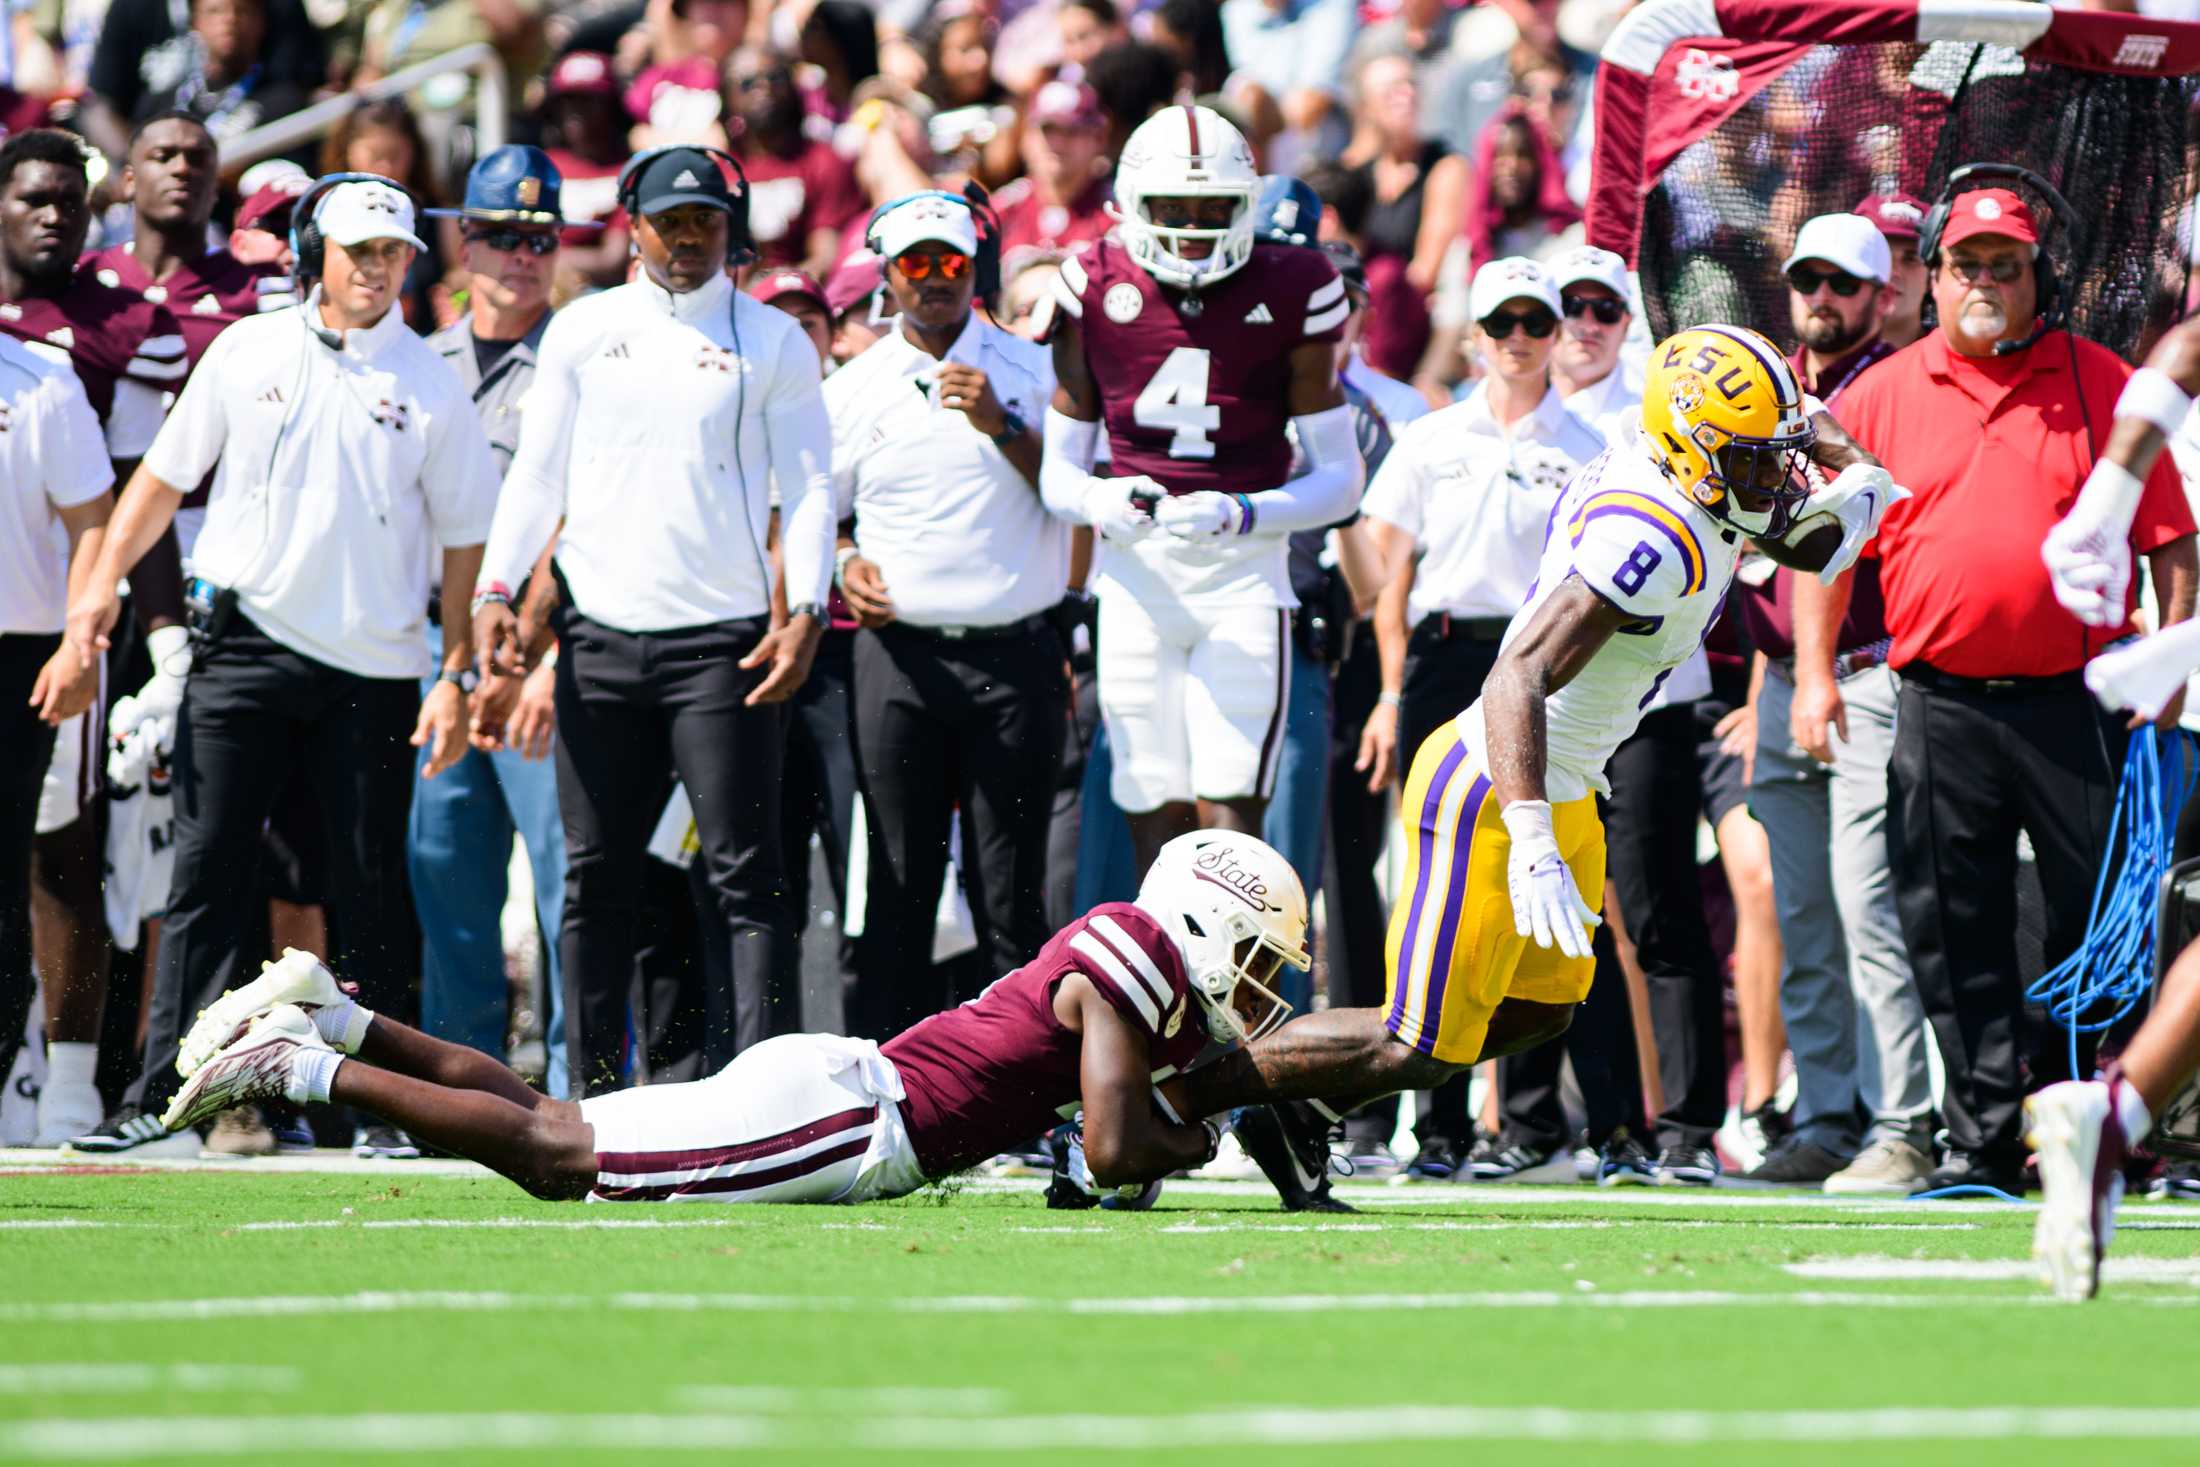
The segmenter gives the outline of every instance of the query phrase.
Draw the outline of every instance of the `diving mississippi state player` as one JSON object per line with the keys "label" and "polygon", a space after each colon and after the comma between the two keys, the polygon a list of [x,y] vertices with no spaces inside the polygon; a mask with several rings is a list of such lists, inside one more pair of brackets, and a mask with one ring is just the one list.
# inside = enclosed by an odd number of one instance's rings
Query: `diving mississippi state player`
{"label": "diving mississippi state player", "polygon": [[[2189,1091],[2200,1068],[2200,942],[2180,952],[2162,979],[2150,1014],[2099,1080],[2055,1083],[2025,1099],[2026,1138],[2037,1154],[2043,1197],[2032,1248],[2044,1279],[2059,1297],[2076,1300],[2094,1297],[2125,1184],[2124,1162],[2181,1094],[2188,1112],[2197,1100]],[[2059,602],[2095,627],[2120,627],[2128,621],[2133,600],[2130,532],[2145,480],[2169,438],[2193,446],[2193,395],[2200,392],[2200,316],[2169,331],[2123,389],[2103,451],[2071,510],[2049,535],[2042,552]],[[2104,705],[2154,718],[2200,669],[2200,626],[2189,622],[2098,656],[2086,669],[2087,682]]]}
{"label": "diving mississippi state player", "polygon": [[[1799,386],[1789,365],[1766,339],[1743,328],[1710,324],[1675,335],[1653,350],[1640,431],[1579,471],[1556,503],[1528,603],[1514,616],[1480,699],[1417,751],[1400,807],[1409,855],[1388,937],[1388,1002],[1383,1009],[1336,1009],[1295,1019],[1270,1038],[1188,1076],[1189,1103],[1203,1115],[1250,1102],[1325,1101],[1310,1108],[1278,1107],[1289,1122],[1298,1181],[1310,1189],[1327,1161],[1326,1128],[1345,1111],[1390,1092],[1431,1087],[1479,1060],[1516,1052],[1563,1031],[1592,980],[1591,929],[1600,919],[1583,895],[1604,890],[1604,841],[1595,798],[1608,789],[1604,767],[1666,677],[1699,649],[1727,594],[1745,539],[1780,563],[1831,577],[1851,565],[1900,489]],[[1806,487],[1811,461],[1838,476]],[[1292,1179],[1269,1173],[1290,1204]]]}
{"label": "diving mississippi state player", "polygon": [[711,1078],[563,1102],[538,1094],[498,1061],[359,1008],[312,955],[294,951],[202,1013],[183,1046],[177,1068],[190,1077],[163,1119],[172,1131],[248,1099],[330,1100],[375,1114],[444,1149],[484,1164],[540,1198],[612,1201],[854,1202],[899,1196],[1000,1153],[1082,1111],[1084,1163],[1098,1188],[1135,1187],[1213,1158],[1220,1127],[1168,1108],[1163,1089],[1213,1041],[1232,1044],[1266,1033],[1289,1013],[1273,986],[1283,964],[1305,969],[1306,896],[1290,865],[1257,838],[1204,830],[1171,841],[1146,877],[1135,903],[1105,904],[1056,933],[1033,962],[990,985],[977,999],[922,1021],[882,1045],[822,1033],[779,1036],[749,1048]]}
{"label": "diving mississippi state player", "polygon": [[[1322,252],[1255,240],[1255,208],[1261,182],[1245,138],[1214,110],[1172,105],[1143,122],[1126,142],[1114,185],[1119,215],[1115,234],[1061,263],[1052,349],[1058,388],[1046,418],[1041,493],[1050,512],[1097,529],[1098,692],[1113,759],[1112,798],[1128,815],[1141,870],[1166,840],[1201,825],[1259,832],[1281,759],[1290,659],[1289,535],[1351,518],[1365,474],[1336,370],[1336,345],[1349,312],[1344,283]],[[1111,478],[1093,473],[1104,427]],[[1309,467],[1292,480],[1293,436]]]}

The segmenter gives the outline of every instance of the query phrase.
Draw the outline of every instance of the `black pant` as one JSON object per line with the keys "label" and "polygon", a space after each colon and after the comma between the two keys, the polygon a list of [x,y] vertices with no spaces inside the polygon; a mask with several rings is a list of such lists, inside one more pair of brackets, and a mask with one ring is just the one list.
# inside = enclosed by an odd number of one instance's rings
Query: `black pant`
{"label": "black pant", "polygon": [[[2024,1159],[2020,1106],[2028,1087],[2068,1076],[2067,1036],[2062,1029],[2027,1025],[2015,944],[2018,830],[2030,836],[2048,913],[2044,956],[2051,967],[2074,950],[2084,935],[2096,875],[2104,854],[2128,736],[2118,718],[2102,712],[2075,677],[2056,685],[2003,694],[1925,686],[1905,676],[1899,696],[1889,791],[1889,837],[1899,916],[1923,1005],[1946,1066],[1945,1109],[1952,1147],[2013,1171]],[[2079,1035],[2080,1074],[2090,1071],[2095,1036]]]}
{"label": "black pant", "polygon": [[[1412,630],[1407,649],[1398,723],[1397,772],[1401,788],[1424,741],[1474,703],[1496,660],[1500,645],[1495,639],[1478,639],[1461,632],[1446,638],[1440,617],[1426,617]],[[1463,1153],[1474,1135],[1468,1108],[1469,1075],[1463,1071],[1420,1098],[1414,1134],[1423,1143],[1441,1137]]]}
{"label": "black pant", "polygon": [[561,652],[556,681],[558,786],[568,852],[566,901],[559,939],[566,986],[569,1060],[577,1093],[596,1094],[619,1086],[628,994],[645,908],[646,845],[677,774],[694,809],[701,866],[726,936],[731,981],[706,982],[704,1050],[712,1072],[748,1045],[798,1026],[793,937],[782,867],[780,781],[787,725],[784,705],[744,706],[766,671],[737,666],[767,630],[763,617],[660,632],[630,633],[604,627],[568,605],[560,613]]}
{"label": "black pant", "polygon": [[33,964],[29,914],[32,850],[42,783],[54,747],[55,729],[41,721],[28,701],[39,672],[61,643],[60,635],[0,634],[0,1081],[11,1070],[28,1018],[33,988]]}
{"label": "black pant", "polygon": [[[826,631],[808,677],[792,702],[783,785],[783,866],[789,886],[789,908],[798,936],[807,930],[812,903],[810,841],[814,829],[822,847],[833,906],[845,924],[847,883],[857,785],[851,720],[853,633],[845,630]],[[853,942],[843,935],[839,944],[839,970],[843,990],[853,981]]]}
{"label": "black pant", "polygon": [[[1329,815],[1322,891],[1327,919],[1327,996],[1330,1007],[1380,1007],[1386,994],[1385,945],[1387,918],[1373,869],[1383,853],[1388,831],[1388,793],[1367,790],[1368,772],[1353,768],[1366,720],[1377,704],[1380,686],[1379,660],[1372,635],[1362,627],[1334,677],[1328,776]],[[1346,1131],[1354,1140],[1388,1143],[1396,1128],[1397,1096],[1389,1096],[1363,1107],[1347,1118]]]}
{"label": "black pant", "polygon": [[1623,1124],[1639,1138],[1645,1134],[1641,1078],[1627,988],[1608,923],[1595,929],[1596,976],[1586,999],[1576,1008],[1570,1028],[1558,1039],[1498,1061],[1498,1079],[1503,1115],[1503,1143],[1525,1142],[1547,1148],[1561,1146],[1569,1140],[1560,1093],[1561,1059],[1571,1059],[1584,1106],[1587,1136],[1591,1145],[1600,1146]]}
{"label": "black pant", "polygon": [[1035,957],[1048,937],[1044,899],[1047,841],[1069,695],[1063,648],[1051,625],[1035,619],[1017,636],[951,639],[895,624],[857,633],[853,687],[856,757],[868,821],[870,862],[864,932],[858,943],[858,981],[850,1012],[850,1032],[882,1040],[952,1003],[930,961],[951,821],[960,809],[965,885],[979,944],[978,960],[991,979],[1005,975]]}
{"label": "black pant", "polygon": [[409,742],[421,702],[417,678],[374,679],[327,666],[274,640],[240,613],[218,640],[200,650],[186,685],[174,756],[175,864],[149,1013],[143,1067],[125,1099],[158,1113],[181,1084],[174,1068],[183,1023],[202,1005],[254,971],[245,944],[264,892],[256,867],[269,814],[296,764],[308,771],[324,818],[334,971],[360,986],[363,1005],[409,1023],[416,1014],[419,951],[404,859],[415,756]]}
{"label": "black pant", "polygon": [[1634,735],[1620,745],[1607,766],[1612,795],[1603,805],[1608,873],[1645,976],[1667,1109],[1657,1118],[1656,1139],[1659,1146],[1709,1146],[1725,1112],[1724,970],[1712,944],[1705,917],[1696,856],[1696,830],[1703,800],[1697,753],[1697,718],[1694,703],[1680,703],[1646,714]]}

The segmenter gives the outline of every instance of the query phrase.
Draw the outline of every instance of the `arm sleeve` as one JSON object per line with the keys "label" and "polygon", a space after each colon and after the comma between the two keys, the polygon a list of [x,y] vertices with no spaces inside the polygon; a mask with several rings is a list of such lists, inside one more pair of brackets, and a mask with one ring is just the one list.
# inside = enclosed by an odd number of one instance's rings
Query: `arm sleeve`
{"label": "arm sleeve", "polygon": [[[231,334],[223,333],[209,349],[198,370],[184,388],[148,446],[141,448],[143,465],[165,483],[188,491],[202,482],[220,458],[227,441],[228,426],[222,388]],[[133,391],[151,394],[157,407],[158,394],[146,386],[125,381],[117,383],[117,397],[108,428],[109,448],[118,459],[133,456],[120,450],[114,424],[123,412],[125,394]]]}
{"label": "arm sleeve", "polygon": [[1323,527],[1350,519],[1357,509],[1365,478],[1349,408],[1341,405],[1323,412],[1291,419],[1308,466],[1306,473],[1282,486],[1245,496],[1255,511],[1254,530],[1266,533],[1283,533]]}
{"label": "arm sleeve", "polygon": [[1628,490],[1605,490],[1588,496],[1568,519],[1564,530],[1574,541],[1573,569],[1596,594],[1623,611],[1646,621],[1660,620],[1705,585],[1706,561],[1703,547],[1685,518],[1650,496]]}
{"label": "arm sleeve", "polygon": [[772,472],[780,488],[786,589],[789,605],[823,604],[832,580],[836,528],[832,430],[821,392],[819,363],[806,337],[790,323],[781,336],[773,364],[772,390],[765,406],[766,438]]}
{"label": "arm sleeve", "polygon": [[498,486],[496,460],[480,421],[462,390],[444,394],[428,424],[427,452],[419,475],[437,545],[445,549],[484,544],[491,528]]}
{"label": "arm sleeve", "polygon": [[1086,500],[1095,481],[1093,471],[1101,424],[1097,422],[1083,422],[1049,407],[1043,419],[1043,454],[1040,476],[1041,500],[1048,512],[1072,524],[1085,525],[1092,523]]}
{"label": "arm sleeve", "polygon": [[857,384],[846,368],[826,381],[823,394],[831,429],[831,451],[830,470],[835,524],[852,518],[862,455],[862,425],[867,422],[851,388]]}
{"label": "arm sleeve", "polygon": [[2190,502],[2186,496],[2174,452],[2160,453],[2145,479],[2138,508],[2132,523],[2131,544],[2142,555],[2174,540],[2195,533],[2195,520]]}
{"label": "arm sleeve", "polygon": [[94,499],[114,485],[113,467],[96,417],[80,382],[70,372],[55,372],[46,385],[47,410],[41,414],[36,459],[44,472],[46,497],[57,508],[72,508]]}
{"label": "arm sleeve", "polygon": [[519,444],[496,502],[478,585],[500,584],[515,589],[523,584],[566,511],[568,474],[573,424],[580,407],[575,376],[582,339],[570,316],[554,316],[543,338],[535,377],[525,396]]}

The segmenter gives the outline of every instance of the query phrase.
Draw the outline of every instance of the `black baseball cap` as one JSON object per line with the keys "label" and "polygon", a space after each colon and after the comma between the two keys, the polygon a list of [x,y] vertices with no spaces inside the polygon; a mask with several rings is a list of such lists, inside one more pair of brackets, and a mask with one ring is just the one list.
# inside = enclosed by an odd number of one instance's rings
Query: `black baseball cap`
{"label": "black baseball cap", "polygon": [[704,204],[733,214],[746,186],[737,166],[724,156],[698,148],[674,147],[637,161],[639,167],[629,187],[639,213],[650,214],[690,204]]}

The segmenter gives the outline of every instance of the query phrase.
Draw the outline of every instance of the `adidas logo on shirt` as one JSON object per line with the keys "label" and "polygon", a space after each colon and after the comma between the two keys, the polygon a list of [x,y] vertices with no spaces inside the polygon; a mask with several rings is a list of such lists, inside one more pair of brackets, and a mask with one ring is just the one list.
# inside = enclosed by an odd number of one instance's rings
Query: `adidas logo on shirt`
{"label": "adidas logo on shirt", "polygon": [[279,386],[273,386],[258,396],[258,400],[270,403],[280,404],[285,400]]}
{"label": "adidas logo on shirt", "polygon": [[1265,303],[1258,303],[1244,318],[1244,323],[1249,324],[1273,324],[1274,318]]}
{"label": "adidas logo on shirt", "polygon": [[627,344],[622,341],[608,348],[604,354],[607,358],[626,359],[630,358],[630,353]]}

